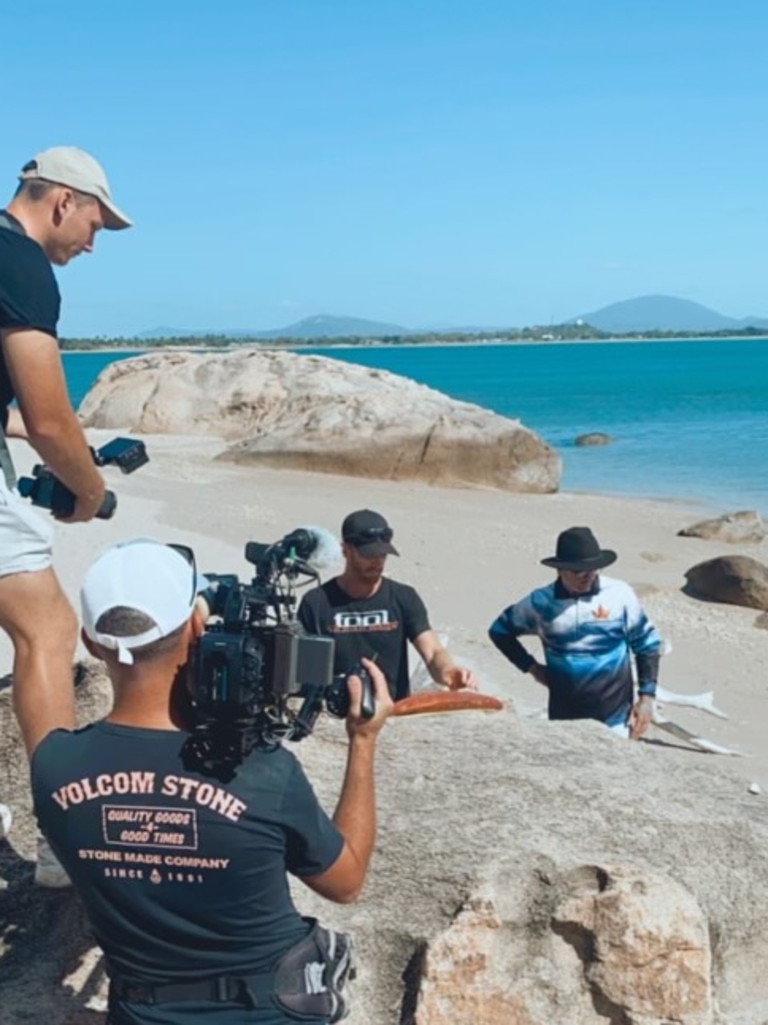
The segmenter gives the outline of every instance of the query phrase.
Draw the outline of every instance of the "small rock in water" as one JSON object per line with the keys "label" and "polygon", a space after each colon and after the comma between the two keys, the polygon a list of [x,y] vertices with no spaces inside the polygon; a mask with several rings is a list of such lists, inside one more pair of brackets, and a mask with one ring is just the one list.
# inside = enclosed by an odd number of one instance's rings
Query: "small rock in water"
{"label": "small rock in water", "polygon": [[759,784],[753,781],[748,787],[748,791],[750,794],[759,795],[761,792],[761,788]]}
{"label": "small rock in water", "polygon": [[575,437],[574,444],[580,447],[595,446],[608,444],[614,440],[609,434],[601,432],[588,432]]}

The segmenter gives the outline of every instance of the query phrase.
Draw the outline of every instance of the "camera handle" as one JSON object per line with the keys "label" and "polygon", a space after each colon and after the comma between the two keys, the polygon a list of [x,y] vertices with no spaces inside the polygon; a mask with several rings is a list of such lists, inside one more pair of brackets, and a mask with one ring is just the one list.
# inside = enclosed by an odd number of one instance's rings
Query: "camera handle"
{"label": "camera handle", "polygon": [[[33,477],[21,477],[18,482],[18,491],[21,496],[30,498],[34,505],[51,510],[54,516],[66,518],[74,514],[75,502],[75,495],[44,466],[39,464],[32,469]],[[111,519],[118,503],[115,493],[107,489],[102,503],[95,515],[100,519]]]}
{"label": "camera handle", "polygon": [[[66,518],[74,513],[76,497],[61,481],[56,478],[50,468],[40,463],[32,469],[32,476],[20,478],[17,485],[20,496],[30,498],[33,505],[50,510],[55,517]],[[89,449],[96,466],[117,465],[123,474],[129,474],[149,461],[144,442],[133,439],[117,437],[97,450]],[[100,519],[110,519],[116,510],[117,498],[112,490],[106,490],[102,504],[95,515]]]}
{"label": "camera handle", "polygon": [[366,719],[373,719],[376,710],[373,683],[369,672],[362,664],[358,663],[351,669],[347,675],[355,675],[359,677],[362,685],[361,702],[361,718]]}

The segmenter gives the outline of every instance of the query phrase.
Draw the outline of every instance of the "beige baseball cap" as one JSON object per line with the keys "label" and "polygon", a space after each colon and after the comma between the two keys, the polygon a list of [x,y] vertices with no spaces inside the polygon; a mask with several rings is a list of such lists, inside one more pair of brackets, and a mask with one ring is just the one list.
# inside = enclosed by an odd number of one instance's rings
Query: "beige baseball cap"
{"label": "beige baseball cap", "polygon": [[42,180],[70,187],[97,199],[105,211],[104,225],[106,229],[119,230],[132,226],[132,221],[116,206],[111,197],[107,177],[102,167],[90,154],[76,147],[61,146],[48,149],[39,153],[24,165],[19,175],[19,180]]}

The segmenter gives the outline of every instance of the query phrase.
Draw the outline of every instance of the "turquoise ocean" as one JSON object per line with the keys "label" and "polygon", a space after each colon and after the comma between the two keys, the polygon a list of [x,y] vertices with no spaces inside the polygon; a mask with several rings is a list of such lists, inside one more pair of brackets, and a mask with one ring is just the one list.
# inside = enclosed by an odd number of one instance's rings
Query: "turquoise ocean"
{"label": "turquoise ocean", "polygon": [[[302,350],[396,372],[453,396],[519,419],[553,446],[563,458],[562,490],[688,500],[701,503],[707,513],[755,508],[768,517],[768,339],[700,341],[513,345],[501,344],[343,348]],[[74,405],[80,402],[104,366],[130,353],[64,353],[65,369]],[[593,431],[607,432],[615,441],[605,446],[583,448],[573,445],[577,435]]]}

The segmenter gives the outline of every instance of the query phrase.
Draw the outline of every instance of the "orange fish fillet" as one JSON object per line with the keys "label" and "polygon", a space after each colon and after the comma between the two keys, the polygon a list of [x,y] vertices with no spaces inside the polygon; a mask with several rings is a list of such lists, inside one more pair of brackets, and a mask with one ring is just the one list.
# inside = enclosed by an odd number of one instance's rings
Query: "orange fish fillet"
{"label": "orange fish fillet", "polygon": [[437,713],[464,710],[498,711],[504,709],[504,703],[497,698],[469,690],[460,691],[433,691],[414,694],[394,702],[392,714],[396,716],[406,716],[425,713]]}

